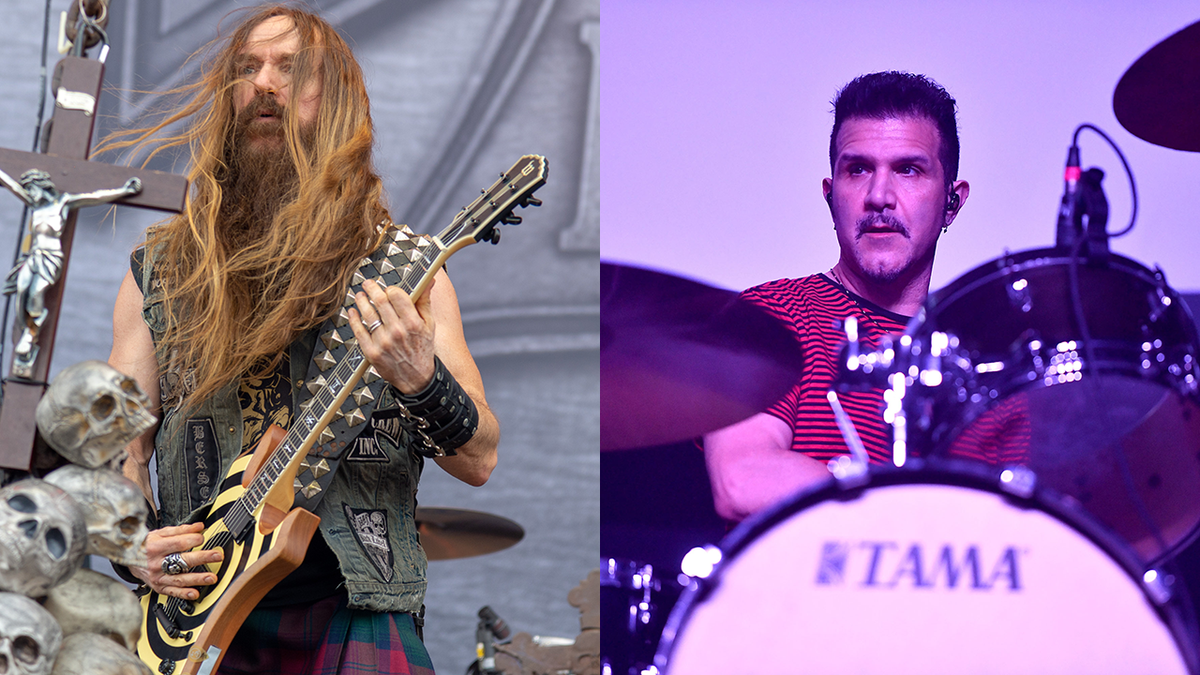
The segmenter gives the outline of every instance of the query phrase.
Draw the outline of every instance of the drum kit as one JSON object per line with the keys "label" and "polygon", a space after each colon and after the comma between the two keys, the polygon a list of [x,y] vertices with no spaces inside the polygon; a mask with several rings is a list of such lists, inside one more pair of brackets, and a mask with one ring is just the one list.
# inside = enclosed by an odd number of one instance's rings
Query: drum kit
{"label": "drum kit", "polygon": [[[1178,560],[1200,546],[1200,340],[1195,319],[1160,271],[1108,251],[1107,238],[1090,233],[1064,242],[1061,228],[1057,247],[1005,254],[974,269],[931,295],[905,331],[873,351],[858,346],[850,320],[835,392],[870,387],[892,390],[884,419],[892,426],[895,466],[860,466],[795,494],[740,524],[718,544],[697,548],[680,563],[683,574],[627,559],[602,560],[602,649],[605,671],[613,675],[810,672],[1089,672],[1200,673],[1200,631],[1188,586],[1199,574]],[[795,383],[803,362],[787,333],[725,291],[662,273],[604,262],[602,269],[602,450],[637,448],[693,438],[761,412]],[[1200,152],[1200,21],[1149,49],[1121,78],[1113,98],[1117,119],[1131,133],[1154,144]],[[968,460],[983,450],[1005,460],[997,465]]]}

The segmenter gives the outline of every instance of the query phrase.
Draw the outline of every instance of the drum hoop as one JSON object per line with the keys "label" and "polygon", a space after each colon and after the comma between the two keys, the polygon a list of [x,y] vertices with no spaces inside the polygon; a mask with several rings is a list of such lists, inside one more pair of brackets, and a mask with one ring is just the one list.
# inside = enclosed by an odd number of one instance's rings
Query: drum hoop
{"label": "drum hoop", "polygon": [[665,625],[654,660],[659,672],[666,672],[680,629],[684,627],[696,606],[704,602],[719,585],[726,565],[765,533],[794,515],[818,504],[833,500],[846,502],[858,499],[871,488],[901,485],[936,485],[971,488],[1001,496],[1014,506],[1041,511],[1082,535],[1121,568],[1137,586],[1171,635],[1190,673],[1200,674],[1200,660],[1195,639],[1188,639],[1184,618],[1180,613],[1180,597],[1175,593],[1165,602],[1156,602],[1147,592],[1143,582],[1144,568],[1126,544],[1081,508],[1074,506],[1056,491],[1037,485],[1027,497],[1004,488],[999,476],[1004,469],[991,469],[978,463],[940,458],[912,459],[905,468],[874,465],[863,479],[851,482],[832,479],[811,487],[803,488],[742,522],[717,544],[722,554],[721,562],[708,578],[691,581],[672,610]]}
{"label": "drum hoop", "polygon": [[[921,308],[906,326],[905,335],[918,336],[931,321],[937,330],[937,307],[958,300],[962,296],[993,282],[1005,274],[1018,273],[1031,269],[1049,266],[1069,265],[1072,257],[1064,251],[1054,247],[1010,252],[981,264],[964,273],[945,286],[929,294]],[[1114,253],[1108,253],[1107,267],[1137,276],[1157,285],[1157,275],[1162,274],[1162,285],[1166,296],[1171,299],[1169,312],[1181,313],[1180,327],[1186,336],[1183,343],[1192,347],[1194,353],[1200,356],[1200,330],[1188,305],[1174,288],[1166,281],[1165,274],[1152,270],[1136,260]],[[1009,261],[1004,266],[996,266],[1000,261]]]}
{"label": "drum hoop", "polygon": [[[1042,248],[1010,252],[990,260],[967,271],[940,289],[930,294],[923,308],[926,312],[930,309],[952,300],[965,293],[972,291],[1002,275],[1006,270],[1010,273],[1041,267],[1059,265],[1068,266],[1072,257],[1065,251],[1055,248]],[[1108,267],[1117,269],[1153,280],[1156,274],[1147,267],[1136,260],[1111,252],[1108,256]],[[1175,292],[1164,280],[1164,286],[1172,293],[1173,304],[1178,298]],[[1002,261],[1008,261],[1006,265],[997,265]],[[1186,310],[1186,303],[1180,303]],[[1081,259],[1081,264],[1087,265]]]}

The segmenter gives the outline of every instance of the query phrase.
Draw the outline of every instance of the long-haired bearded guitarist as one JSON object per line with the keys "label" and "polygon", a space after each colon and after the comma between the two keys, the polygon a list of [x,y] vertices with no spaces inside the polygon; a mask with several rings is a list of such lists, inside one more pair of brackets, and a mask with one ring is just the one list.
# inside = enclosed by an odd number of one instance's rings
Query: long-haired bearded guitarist
{"label": "long-haired bearded guitarist", "polygon": [[[163,560],[180,551],[187,569],[221,559],[221,551],[189,551],[203,543],[201,524],[184,524],[192,511],[210,502],[231,459],[254,445],[271,422],[285,428],[294,417],[320,325],[338,312],[352,272],[387,238],[381,180],[372,167],[372,126],[362,72],[343,39],[321,18],[285,5],[254,10],[217,48],[180,108],[154,127],[127,134],[110,148],[149,142],[191,147],[191,192],[183,213],[149,230],[144,247],[137,249],[116,301],[111,365],[134,376],[160,410],[161,425],[130,445],[124,472],[151,496],[148,465],[157,448],[160,526],[147,540],[149,566],[131,572],[158,593],[189,600],[216,578],[208,573],[164,574]],[[456,399],[465,391],[466,405],[443,405],[424,414],[431,426],[450,425],[457,431],[438,445],[458,455],[435,459],[441,468],[471,486],[485,483],[495,465],[499,429],[485,401],[481,378],[464,340],[456,296],[447,274],[438,271],[434,285],[414,305],[402,290],[365,281],[348,315],[362,352],[387,383],[359,443],[360,457],[344,457],[316,511],[322,520],[302,565],[262,599],[226,652],[220,673],[428,673],[433,667],[415,632],[425,590],[425,559],[412,521],[421,462],[408,435],[394,426],[397,401]],[[187,130],[164,140],[149,140],[181,119]]]}

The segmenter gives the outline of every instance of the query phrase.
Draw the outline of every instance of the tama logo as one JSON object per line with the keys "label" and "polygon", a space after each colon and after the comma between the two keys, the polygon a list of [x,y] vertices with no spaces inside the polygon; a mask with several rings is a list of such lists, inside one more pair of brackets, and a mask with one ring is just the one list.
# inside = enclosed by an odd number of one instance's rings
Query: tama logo
{"label": "tama logo", "polygon": [[1020,569],[1021,557],[1028,552],[1011,545],[995,552],[974,544],[958,548],[948,544],[928,546],[918,542],[903,545],[893,541],[826,541],[822,547],[816,577],[816,584],[828,586],[853,585],[885,589],[896,587],[966,589],[989,591],[1004,590],[1015,592],[1022,590]]}

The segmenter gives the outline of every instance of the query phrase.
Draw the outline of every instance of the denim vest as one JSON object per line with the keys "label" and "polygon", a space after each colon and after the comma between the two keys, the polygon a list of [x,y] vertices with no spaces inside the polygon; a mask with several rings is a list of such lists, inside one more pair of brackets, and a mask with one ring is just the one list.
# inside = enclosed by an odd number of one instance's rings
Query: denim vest
{"label": "denim vest", "polygon": [[[392,388],[385,387],[366,432],[369,452],[347,452],[315,513],[321,518],[319,531],[338,558],[352,608],[386,612],[420,612],[426,588],[427,557],[419,542],[414,516],[417,489],[424,459],[409,449],[408,434],[389,422],[387,412],[398,408]],[[187,522],[215,499],[221,480],[242,447],[242,414],[236,380],[205,401],[184,411],[175,405],[178,399],[163,403],[163,417],[155,440],[161,525],[165,527]],[[142,274],[144,297],[143,316],[158,347],[166,324],[161,291],[152,277],[153,261],[149,255]],[[318,334],[315,328],[302,334],[289,348],[293,402],[300,401],[300,392]],[[160,350],[156,354],[160,368],[160,389],[165,394],[180,383],[179,373],[161,371],[170,358]]]}

